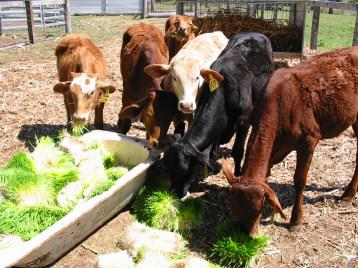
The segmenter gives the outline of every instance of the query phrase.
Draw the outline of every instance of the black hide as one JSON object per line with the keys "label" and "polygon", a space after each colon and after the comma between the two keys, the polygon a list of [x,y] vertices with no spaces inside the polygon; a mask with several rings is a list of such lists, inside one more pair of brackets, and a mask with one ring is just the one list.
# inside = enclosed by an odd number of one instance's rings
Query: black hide
{"label": "black hide", "polygon": [[233,37],[216,61],[212,64],[211,68],[223,75],[224,79],[215,91],[210,92],[208,84],[204,83],[199,101],[198,111],[190,128],[183,138],[174,142],[164,156],[164,160],[172,182],[172,187],[179,196],[186,195],[187,190],[194,168],[197,163],[204,163],[208,165],[216,160],[216,152],[219,145],[229,142],[235,132],[236,137],[232,152],[235,163],[235,173],[240,174],[240,165],[244,152],[244,145],[250,124],[252,114],[254,107],[258,102],[268,80],[274,69],[271,44],[267,37],[258,33],[240,33]]}

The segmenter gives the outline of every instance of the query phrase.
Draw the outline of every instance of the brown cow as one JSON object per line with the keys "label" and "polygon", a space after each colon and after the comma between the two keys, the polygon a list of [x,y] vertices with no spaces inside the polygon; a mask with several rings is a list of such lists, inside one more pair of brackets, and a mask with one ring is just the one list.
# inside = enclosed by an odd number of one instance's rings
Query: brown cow
{"label": "brown cow", "polygon": [[165,25],[165,41],[169,49],[169,60],[171,60],[184,45],[190,40],[194,39],[196,35],[195,34],[198,29],[198,27],[194,25],[193,21],[193,17],[189,16],[177,15],[173,15],[168,18]]}
{"label": "brown cow", "polygon": [[163,142],[165,140],[167,132],[171,122],[174,121],[176,126],[175,132],[183,135],[185,126],[184,124],[177,124],[188,118],[184,114],[177,110],[178,99],[173,93],[159,90],[153,90],[144,98],[135,103],[128,106],[120,111],[120,118],[133,118],[139,116],[140,120],[144,123],[149,146],[152,147],[156,147],[159,142]]}
{"label": "brown cow", "polygon": [[114,86],[104,83],[107,73],[106,63],[103,55],[99,48],[93,43],[89,36],[85,34],[70,34],[60,39],[55,52],[57,59],[57,68],[60,82],[56,84],[53,88],[55,92],[63,94],[67,115],[67,124],[69,128],[71,123],[78,124],[87,124],[91,110],[95,109],[95,118],[94,123],[96,128],[103,129],[103,110],[105,101],[104,97],[110,93],[112,93],[116,90]]}
{"label": "brown cow", "polygon": [[[336,137],[351,125],[357,138],[358,133],[358,46],[353,48],[341,49],[316,56],[291,68],[282,68],[275,72],[269,82],[263,97],[253,129],[249,140],[242,172],[239,177],[234,176],[227,163],[223,160],[223,170],[231,186],[231,204],[234,216],[239,222],[241,228],[250,235],[254,235],[257,229],[265,198],[273,208],[285,218],[279,201],[272,189],[267,185],[267,176],[272,166],[281,161],[293,150],[297,151],[297,160],[294,181],[296,193],[295,201],[290,221],[290,230],[297,230],[303,222],[303,193],[309,168],[315,148],[319,140]],[[344,202],[351,202],[357,191],[358,183],[358,151],[357,151],[355,172],[352,179],[342,197]]]}
{"label": "brown cow", "polygon": [[[169,58],[168,49],[164,41],[163,35],[160,29],[156,26],[144,23],[141,23],[130,26],[123,36],[123,40],[120,57],[121,61],[121,72],[123,80],[122,110],[128,106],[146,97],[148,93],[151,89],[161,89],[161,82],[163,78],[152,78],[144,73],[144,68],[149,65],[154,64],[168,64]],[[131,119],[127,117],[121,117],[121,112],[118,121],[118,128],[121,133],[126,134],[130,128],[131,124]]]}

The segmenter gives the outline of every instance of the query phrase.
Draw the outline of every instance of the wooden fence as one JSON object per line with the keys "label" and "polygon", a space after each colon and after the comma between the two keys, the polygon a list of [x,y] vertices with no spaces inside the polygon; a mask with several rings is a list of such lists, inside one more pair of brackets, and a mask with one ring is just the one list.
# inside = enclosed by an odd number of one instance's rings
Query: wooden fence
{"label": "wooden fence", "polygon": [[352,11],[356,12],[356,16],[355,29],[354,29],[352,45],[354,46],[358,45],[358,4],[352,3],[342,3],[327,1],[308,1],[309,5],[313,6],[313,13],[311,33],[310,48],[313,49],[317,49],[317,45],[319,28],[319,20],[320,16],[321,8],[326,8],[342,10],[348,11]]}
{"label": "wooden fence", "polygon": [[[28,29],[29,42],[33,44],[36,40],[34,31],[36,27],[40,27],[43,29],[47,27],[52,27],[61,25],[65,25],[66,33],[72,32],[72,27],[70,14],[70,0],[0,0],[0,37],[5,30]],[[5,23],[9,23],[13,25],[4,26]],[[26,21],[26,26],[20,24]]]}

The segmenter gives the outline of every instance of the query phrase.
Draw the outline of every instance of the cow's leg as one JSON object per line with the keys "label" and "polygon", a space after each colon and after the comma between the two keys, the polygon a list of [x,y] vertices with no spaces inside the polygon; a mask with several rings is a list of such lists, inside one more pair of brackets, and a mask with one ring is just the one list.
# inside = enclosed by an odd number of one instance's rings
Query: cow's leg
{"label": "cow's leg", "polygon": [[64,98],[64,102],[66,110],[67,118],[67,131],[71,131],[71,126],[72,128],[71,123],[72,119],[71,116],[70,106],[69,101],[71,100],[66,99],[66,95]]}
{"label": "cow's leg", "polygon": [[357,192],[358,190],[358,120],[352,127],[355,133],[356,138],[357,140],[356,159],[356,165],[353,177],[352,178],[341,198],[344,202],[351,203],[353,198]]}
{"label": "cow's leg", "polygon": [[100,102],[95,108],[95,115],[94,124],[96,129],[103,129],[104,125],[103,120],[103,116],[104,102]]}
{"label": "cow's leg", "polygon": [[307,176],[311,162],[314,150],[319,140],[318,138],[309,137],[304,144],[300,145],[301,147],[297,152],[296,168],[294,176],[294,184],[296,193],[294,206],[293,207],[290,222],[290,230],[293,231],[299,230],[300,225],[302,225],[303,221],[303,193],[307,180]]}
{"label": "cow's leg", "polygon": [[131,126],[132,121],[130,120],[132,119],[125,118],[123,119],[118,119],[117,125],[118,127],[119,132],[123,134],[127,134],[127,133],[129,130]]}
{"label": "cow's leg", "polygon": [[241,161],[244,155],[244,151],[245,141],[248,133],[249,127],[243,126],[242,126],[236,133],[235,141],[232,150],[232,155],[234,159],[235,166],[235,170],[234,173],[237,177],[240,173],[241,169]]}

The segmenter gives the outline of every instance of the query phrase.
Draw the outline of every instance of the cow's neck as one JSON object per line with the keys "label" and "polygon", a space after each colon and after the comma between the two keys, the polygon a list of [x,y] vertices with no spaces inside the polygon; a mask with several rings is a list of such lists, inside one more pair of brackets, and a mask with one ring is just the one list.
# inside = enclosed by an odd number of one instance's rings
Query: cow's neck
{"label": "cow's neck", "polygon": [[211,92],[208,94],[214,94],[216,95],[209,96],[205,104],[201,107],[199,107],[198,113],[195,117],[193,123],[185,135],[183,139],[183,143],[189,143],[196,148],[201,152],[205,151],[210,145],[218,139],[226,128],[228,121],[226,114],[223,90],[217,89],[217,92]]}
{"label": "cow's neck", "polygon": [[245,159],[242,170],[241,176],[244,178],[252,179],[261,181],[265,182],[269,166],[270,157],[272,152],[275,141],[278,128],[278,120],[277,113],[268,109],[265,109],[260,117],[260,120],[256,122],[254,126],[247,146]]}

